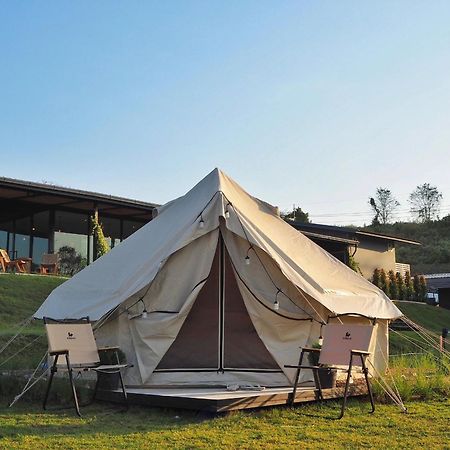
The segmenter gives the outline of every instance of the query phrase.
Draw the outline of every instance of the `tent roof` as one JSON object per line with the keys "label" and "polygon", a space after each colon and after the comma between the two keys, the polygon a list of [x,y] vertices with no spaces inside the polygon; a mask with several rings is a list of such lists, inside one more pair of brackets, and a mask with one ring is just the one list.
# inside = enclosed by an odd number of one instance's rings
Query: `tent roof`
{"label": "tent roof", "polygon": [[[355,313],[377,318],[392,319],[403,315],[380,290],[293,228],[278,216],[276,208],[250,195],[219,169],[215,169],[185,195],[161,207],[156,218],[144,226],[112,250],[53,291],[36,313],[34,317],[74,318],[88,315],[92,320],[97,320],[127,299],[149,285],[170,256],[193,241],[217,228],[220,216],[229,230],[265,251],[278,265],[286,277],[300,289],[318,301],[334,314]],[[198,227],[202,219],[204,227]]]}

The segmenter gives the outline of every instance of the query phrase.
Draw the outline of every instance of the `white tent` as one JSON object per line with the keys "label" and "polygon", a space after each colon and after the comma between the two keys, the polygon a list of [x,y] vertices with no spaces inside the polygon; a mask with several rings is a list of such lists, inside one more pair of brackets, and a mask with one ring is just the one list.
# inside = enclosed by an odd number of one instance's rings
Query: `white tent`
{"label": "white tent", "polygon": [[36,318],[50,317],[60,319],[88,316],[97,322],[97,338],[102,344],[119,345],[134,366],[127,374],[128,385],[206,384],[210,385],[234,382],[257,383],[268,385],[286,385],[292,382],[294,373],[283,365],[297,362],[300,347],[311,344],[318,339],[322,325],[331,320],[362,323],[375,323],[376,330],[372,345],[372,363],[380,369],[384,368],[388,349],[388,321],[402,315],[392,302],[378,289],[282,220],[272,206],[251,196],[219,169],[215,169],[186,194],[160,208],[157,217],[108,253],[53,291],[35,314]]}

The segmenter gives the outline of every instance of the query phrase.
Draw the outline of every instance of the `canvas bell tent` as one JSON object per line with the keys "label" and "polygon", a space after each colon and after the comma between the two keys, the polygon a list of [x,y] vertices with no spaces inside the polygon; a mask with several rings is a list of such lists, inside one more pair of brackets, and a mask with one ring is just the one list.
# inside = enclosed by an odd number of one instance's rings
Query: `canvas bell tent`
{"label": "canvas bell tent", "polygon": [[256,383],[267,386],[289,386],[296,372],[283,366],[297,362],[300,348],[318,341],[323,324],[339,321],[366,324],[375,323],[374,337],[371,344],[371,362],[381,370],[385,365],[388,349],[388,322],[402,315],[392,302],[378,289],[282,220],[274,207],[250,195],[219,169],[215,169],[186,194],[159,209],[158,216],[108,253],[53,291],[35,314],[36,318],[50,317],[54,319],[89,317],[95,324],[97,341],[102,345],[119,345],[133,367],[126,372],[126,384],[137,386],[174,385],[225,385],[229,383]]}

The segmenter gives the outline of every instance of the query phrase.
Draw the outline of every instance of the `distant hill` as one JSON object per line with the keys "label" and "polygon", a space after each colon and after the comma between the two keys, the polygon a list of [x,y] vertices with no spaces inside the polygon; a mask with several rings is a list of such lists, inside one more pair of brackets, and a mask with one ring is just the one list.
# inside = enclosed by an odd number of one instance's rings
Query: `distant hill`
{"label": "distant hill", "polygon": [[450,272],[450,216],[443,217],[443,219],[426,223],[401,222],[393,224],[374,226],[368,226],[363,229],[418,241],[422,243],[422,246],[401,245],[396,245],[397,261],[411,264],[411,273],[424,274],[446,272]]}

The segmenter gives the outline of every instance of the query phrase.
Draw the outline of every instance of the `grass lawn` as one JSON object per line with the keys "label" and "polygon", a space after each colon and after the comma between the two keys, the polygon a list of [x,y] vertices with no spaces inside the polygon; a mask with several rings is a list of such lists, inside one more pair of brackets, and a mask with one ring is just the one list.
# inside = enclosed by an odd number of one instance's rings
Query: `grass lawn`
{"label": "grass lawn", "polygon": [[98,449],[139,448],[304,448],[440,448],[450,448],[450,429],[448,422],[449,401],[424,403],[420,402],[410,403],[408,414],[403,414],[394,406],[378,405],[374,415],[368,414],[368,403],[352,400],[346,415],[342,420],[334,420],[338,412],[338,404],[333,402],[322,405],[306,405],[292,409],[283,407],[250,412],[240,412],[216,418],[205,418],[191,412],[132,407],[125,414],[109,404],[94,405],[83,409],[84,417],[79,420],[71,410],[63,412],[43,412],[36,407],[17,406],[12,409],[0,408],[0,448],[11,449],[51,449],[94,448]]}
{"label": "grass lawn", "polygon": [[440,334],[443,328],[450,328],[450,310],[421,303],[414,303],[397,301],[395,304],[402,312],[406,316],[413,321],[421,325],[429,330]]}

